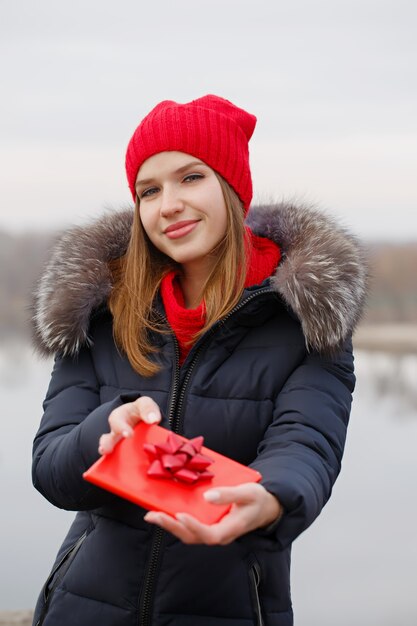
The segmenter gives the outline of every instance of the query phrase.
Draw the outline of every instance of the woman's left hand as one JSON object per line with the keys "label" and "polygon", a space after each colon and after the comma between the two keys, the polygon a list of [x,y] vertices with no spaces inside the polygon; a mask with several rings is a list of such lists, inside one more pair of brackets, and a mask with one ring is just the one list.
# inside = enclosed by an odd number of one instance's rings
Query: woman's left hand
{"label": "woman's left hand", "polygon": [[221,487],[206,491],[204,495],[206,500],[215,504],[232,504],[230,511],[217,523],[210,525],[202,523],[192,516],[185,513],[178,513],[175,518],[162,512],[151,511],[146,514],[144,518],[147,522],[158,525],[165,530],[170,532],[184,543],[189,544],[227,545],[242,535],[258,528],[269,525],[282,514],[282,506],[276,497],[269,492],[261,485],[257,483],[246,483],[235,487]]}

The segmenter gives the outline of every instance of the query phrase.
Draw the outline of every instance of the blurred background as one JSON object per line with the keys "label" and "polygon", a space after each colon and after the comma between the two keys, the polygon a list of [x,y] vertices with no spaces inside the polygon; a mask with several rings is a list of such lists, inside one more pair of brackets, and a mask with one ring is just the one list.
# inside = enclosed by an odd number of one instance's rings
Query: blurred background
{"label": "blurred background", "polygon": [[292,0],[214,0],[210,2],[108,0],[0,0],[0,139],[0,390],[3,412],[0,446],[1,529],[0,562],[0,624],[26,622],[73,514],[52,508],[31,486],[30,471],[31,443],[42,413],[41,407],[52,365],[32,354],[28,321],[30,294],[54,240],[68,225],[85,223],[109,208],[121,208],[131,201],[124,173],[124,149],[139,120],[162,98],[185,102],[208,93],[220,94],[257,115],[258,123],[250,148],[256,202],[282,198],[310,202],[333,215],[366,243],[372,267],[372,288],[365,316],[355,336],[357,383],[343,469],[332,498],[316,523],[294,543],[292,584],[296,626],[414,626],[417,622],[416,456],[417,428],[417,106],[417,40],[415,36],[417,4],[404,0]]}

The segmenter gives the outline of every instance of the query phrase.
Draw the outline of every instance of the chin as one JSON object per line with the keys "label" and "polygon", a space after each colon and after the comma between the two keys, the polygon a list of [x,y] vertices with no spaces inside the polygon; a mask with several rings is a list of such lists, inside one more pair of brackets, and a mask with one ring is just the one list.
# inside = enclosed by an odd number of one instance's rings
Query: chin
{"label": "chin", "polygon": [[203,252],[202,254],[201,248],[198,250],[186,250],[166,251],[166,254],[177,263],[182,264],[192,262],[202,258],[207,255]]}

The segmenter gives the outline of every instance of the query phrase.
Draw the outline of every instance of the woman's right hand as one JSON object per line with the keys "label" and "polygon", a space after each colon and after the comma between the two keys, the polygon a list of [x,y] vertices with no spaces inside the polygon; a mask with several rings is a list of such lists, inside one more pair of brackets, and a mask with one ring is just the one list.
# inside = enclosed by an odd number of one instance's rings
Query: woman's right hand
{"label": "woman's right hand", "polygon": [[109,417],[110,432],[104,434],[100,437],[98,450],[101,455],[111,453],[114,447],[121,439],[133,436],[133,428],[139,421],[143,421],[148,424],[152,424],[160,422],[161,418],[160,410],[157,404],[149,397],[143,396],[132,402],[124,404],[112,411]]}

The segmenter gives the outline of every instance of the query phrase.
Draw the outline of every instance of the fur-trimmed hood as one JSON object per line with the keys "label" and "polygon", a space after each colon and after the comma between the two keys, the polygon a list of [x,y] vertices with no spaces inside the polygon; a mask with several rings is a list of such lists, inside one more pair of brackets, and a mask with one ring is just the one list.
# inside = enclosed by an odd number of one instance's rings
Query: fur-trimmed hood
{"label": "fur-trimmed hood", "polygon": [[[313,209],[288,203],[252,207],[246,222],[257,235],[269,238],[280,246],[283,258],[271,279],[271,285],[300,319],[307,345],[324,353],[336,349],[355,327],[363,309],[367,285],[367,265],[364,252],[357,240],[327,216]],[[133,217],[133,209],[109,213],[87,226],[73,228],[62,237],[55,247],[34,295],[33,306],[33,330],[35,346],[41,354],[50,355],[57,352],[74,356],[84,344],[89,344],[88,330],[92,313],[105,304],[113,286],[107,262],[124,254],[128,245]]]}

